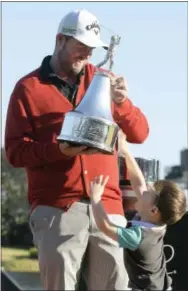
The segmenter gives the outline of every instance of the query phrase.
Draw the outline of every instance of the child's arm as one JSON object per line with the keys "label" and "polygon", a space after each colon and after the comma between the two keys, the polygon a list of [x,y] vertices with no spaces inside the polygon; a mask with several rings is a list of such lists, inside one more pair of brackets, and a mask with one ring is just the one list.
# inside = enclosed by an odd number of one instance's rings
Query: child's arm
{"label": "child's arm", "polygon": [[113,240],[118,241],[117,227],[112,223],[111,222],[108,217],[105,211],[101,202],[102,201],[98,201],[98,203],[95,199],[91,199],[91,201],[94,217],[98,228],[108,236],[113,239]]}
{"label": "child's arm", "polygon": [[92,208],[95,220],[98,228],[102,231],[108,236],[117,241],[118,240],[117,235],[117,227],[113,224],[110,221],[105,211],[101,202],[101,197],[104,191],[104,189],[106,185],[109,178],[108,176],[104,178],[103,178],[102,174],[101,176],[97,177],[91,182],[90,187],[90,195]]}
{"label": "child's arm", "polygon": [[119,131],[118,144],[118,149],[122,157],[123,156],[125,158],[126,166],[127,166],[128,174],[133,190],[137,196],[138,199],[142,196],[145,191],[147,191],[147,187],[146,184],[145,179],[135,159],[128,149],[126,138],[122,131]]}
{"label": "child's arm", "polygon": [[101,201],[101,197],[103,193],[104,189],[105,186],[108,180],[108,177],[104,178],[104,180],[102,174],[100,177],[96,177],[94,181],[91,182],[90,194],[92,207],[95,220],[98,228],[105,234],[109,237],[116,241],[118,241],[120,247],[128,248],[132,250],[135,250],[138,246],[141,240],[141,231],[139,227],[133,227],[128,229],[121,227],[119,227],[110,222],[110,221],[104,209]]}

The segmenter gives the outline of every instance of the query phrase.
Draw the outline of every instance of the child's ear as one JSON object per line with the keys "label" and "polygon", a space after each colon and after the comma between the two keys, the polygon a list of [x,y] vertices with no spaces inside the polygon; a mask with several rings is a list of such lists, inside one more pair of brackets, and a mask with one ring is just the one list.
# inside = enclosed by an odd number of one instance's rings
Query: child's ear
{"label": "child's ear", "polygon": [[151,210],[152,213],[157,214],[159,211],[159,209],[155,206],[153,206]]}

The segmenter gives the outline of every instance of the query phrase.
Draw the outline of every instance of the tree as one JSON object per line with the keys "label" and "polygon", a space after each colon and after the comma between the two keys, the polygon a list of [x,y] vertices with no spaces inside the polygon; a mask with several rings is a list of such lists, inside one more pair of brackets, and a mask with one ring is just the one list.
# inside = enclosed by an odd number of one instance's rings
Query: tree
{"label": "tree", "polygon": [[2,203],[2,243],[11,243],[10,240],[11,237],[17,236],[18,230],[20,228],[24,229],[24,225],[28,224],[28,220],[29,206],[27,200],[27,184],[26,177],[24,169],[18,168],[13,168],[8,162],[5,155],[5,151],[2,147],[1,151],[2,169],[1,201]]}

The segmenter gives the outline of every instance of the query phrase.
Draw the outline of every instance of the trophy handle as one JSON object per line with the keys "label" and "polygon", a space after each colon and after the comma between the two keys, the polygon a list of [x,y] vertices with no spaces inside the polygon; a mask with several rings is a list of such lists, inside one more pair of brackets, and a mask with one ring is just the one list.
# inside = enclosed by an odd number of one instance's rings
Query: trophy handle
{"label": "trophy handle", "polygon": [[105,59],[99,63],[99,64],[95,66],[98,68],[99,68],[104,65],[109,61],[110,61],[109,70],[110,71],[111,71],[114,63],[113,59],[115,50],[115,48],[118,44],[119,45],[121,37],[117,35],[113,35],[111,38],[110,44],[106,55]]}

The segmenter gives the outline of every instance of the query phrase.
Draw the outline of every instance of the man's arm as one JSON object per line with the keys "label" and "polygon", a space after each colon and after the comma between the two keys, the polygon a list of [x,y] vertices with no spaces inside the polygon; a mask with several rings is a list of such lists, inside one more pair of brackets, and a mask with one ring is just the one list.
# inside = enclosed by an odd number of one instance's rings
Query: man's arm
{"label": "man's arm", "polygon": [[18,84],[14,90],[11,96],[8,109],[7,116],[5,134],[5,145],[6,155],[9,162],[12,166],[17,167],[32,167],[41,166],[47,164],[52,163],[59,160],[66,160],[80,153],[86,147],[79,147],[74,149],[70,148],[65,144],[60,144],[60,145],[56,142],[39,142],[34,139],[32,124],[32,117],[29,113],[29,93],[27,89],[22,85]]}
{"label": "man's arm", "polygon": [[[130,143],[135,143],[139,144],[145,141],[149,134],[149,125],[146,117],[141,111],[138,107],[134,106],[130,99],[128,97],[128,91],[126,81],[121,77],[117,77],[111,72],[103,68],[95,68],[95,70],[104,72],[109,74],[111,78],[112,92],[112,98],[115,102],[112,102],[112,114],[115,121],[127,136],[127,141]],[[115,99],[117,100],[126,99],[122,102],[116,103]],[[114,82],[115,79],[115,84]]]}
{"label": "man's arm", "polygon": [[128,97],[120,104],[113,104],[113,116],[115,121],[127,136],[127,141],[130,143],[142,143],[145,141],[149,134],[149,125],[147,120],[145,116],[138,107],[134,106],[130,99]]}
{"label": "man's arm", "polygon": [[119,126],[127,136],[127,141],[131,143],[143,143],[147,137],[149,133],[149,126],[147,120],[145,116],[138,107],[134,106],[128,96],[128,86],[126,81],[123,77],[117,76],[111,76],[111,90],[112,98],[114,102],[112,110],[113,110],[113,115],[114,119]]}

